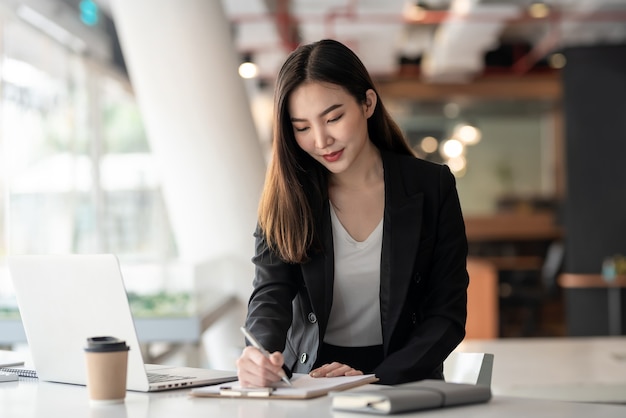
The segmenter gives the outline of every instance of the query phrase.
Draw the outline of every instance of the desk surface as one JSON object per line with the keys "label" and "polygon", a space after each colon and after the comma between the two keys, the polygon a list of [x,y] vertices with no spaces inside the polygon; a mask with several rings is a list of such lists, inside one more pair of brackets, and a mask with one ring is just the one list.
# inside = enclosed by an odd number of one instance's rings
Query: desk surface
{"label": "desk surface", "polygon": [[[489,352],[495,355],[492,380],[493,400],[486,404],[421,412],[402,416],[411,417],[504,417],[626,417],[626,337],[580,337],[566,338],[472,340],[464,341],[457,351],[472,352]],[[330,398],[320,398],[307,401],[211,399],[189,398],[187,389],[149,394],[129,392],[124,405],[100,410],[90,408],[85,387],[41,382],[31,379],[22,379],[18,382],[0,383],[0,418],[45,418],[65,417],[136,418],[184,416],[188,418],[214,416],[224,417],[311,418],[356,418],[373,416],[350,413],[335,412],[330,409]],[[619,403],[623,405],[611,405],[599,402]]]}
{"label": "desk surface", "polygon": [[611,402],[626,404],[626,337],[608,337],[540,338],[481,340],[468,340],[461,343],[457,351],[472,352],[484,352],[494,354],[492,381],[492,391],[496,395],[516,396],[570,401]]}
{"label": "desk surface", "polygon": [[[169,418],[179,416],[189,418],[199,417],[276,418],[371,418],[373,415],[331,411],[330,398],[324,397],[305,401],[285,400],[190,398],[188,389],[149,394],[128,392],[124,404],[105,407],[90,407],[85,387],[71,385],[41,382],[31,379],[23,379],[18,382],[0,383],[0,416],[4,418],[37,418],[76,417],[109,418]],[[405,417],[426,418],[430,417],[503,418],[527,417],[614,418],[626,416],[626,406],[599,404],[589,404],[496,396],[488,403],[459,407],[425,411],[401,415]]]}
{"label": "desk surface", "polygon": [[559,285],[565,288],[599,288],[622,287],[626,287],[626,276],[624,275],[617,276],[612,282],[608,282],[603,278],[601,274],[585,274],[563,273],[558,278]]}
{"label": "desk surface", "polygon": [[515,241],[552,240],[561,238],[563,234],[563,229],[556,222],[552,213],[530,213],[526,214],[512,213],[498,213],[493,215],[483,216],[466,216],[465,220],[466,232],[469,242],[502,241]]}

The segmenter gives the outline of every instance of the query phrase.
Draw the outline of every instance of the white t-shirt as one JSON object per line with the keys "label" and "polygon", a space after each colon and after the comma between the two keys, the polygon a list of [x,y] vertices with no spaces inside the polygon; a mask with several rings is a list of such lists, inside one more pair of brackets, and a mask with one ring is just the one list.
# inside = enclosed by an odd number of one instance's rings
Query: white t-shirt
{"label": "white t-shirt", "polygon": [[383,225],[383,218],[365,241],[359,242],[353,239],[342,225],[331,204],[331,215],[334,251],[334,282],[332,306],[324,342],[334,345],[348,347],[369,346],[382,344],[382,333],[379,296],[380,288],[380,265],[382,245]]}

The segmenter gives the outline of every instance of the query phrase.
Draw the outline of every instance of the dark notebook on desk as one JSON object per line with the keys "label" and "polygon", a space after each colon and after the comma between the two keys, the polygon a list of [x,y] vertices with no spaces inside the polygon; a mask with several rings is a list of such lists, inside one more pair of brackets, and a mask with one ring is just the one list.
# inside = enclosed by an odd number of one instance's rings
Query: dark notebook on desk
{"label": "dark notebook on desk", "polygon": [[88,337],[108,335],[125,340],[129,347],[127,389],[145,392],[215,384],[237,380],[236,372],[186,367],[175,367],[159,365],[144,365],[143,359],[118,261],[113,254],[96,255],[45,255],[11,256],[7,259],[16,294],[19,309],[35,368],[39,379],[47,381],[86,385],[84,349]]}
{"label": "dark notebook on desk", "polygon": [[491,391],[490,386],[453,383],[436,380],[424,380],[392,386],[380,387],[371,390],[351,391],[333,394],[332,409],[355,412],[363,412],[377,414],[391,414],[428,409],[440,408],[487,402],[491,397]]}

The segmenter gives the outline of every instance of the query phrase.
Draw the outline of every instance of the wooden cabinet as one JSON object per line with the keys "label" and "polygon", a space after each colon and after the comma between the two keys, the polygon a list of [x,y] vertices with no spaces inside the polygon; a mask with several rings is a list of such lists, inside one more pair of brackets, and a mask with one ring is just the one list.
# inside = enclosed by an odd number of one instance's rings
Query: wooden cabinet
{"label": "wooden cabinet", "polygon": [[467,305],[468,313],[466,327],[466,339],[490,339],[498,337],[498,282],[497,271],[494,265],[487,261],[469,257],[467,261],[467,270],[469,275],[468,300]]}
{"label": "wooden cabinet", "polygon": [[[468,260],[468,271],[472,268],[478,270],[474,274],[480,277],[487,275],[487,265],[493,269],[493,280],[488,298],[495,294],[497,304],[495,309],[497,318],[498,329],[497,336],[504,337],[537,336],[554,336],[561,335],[562,324],[564,315],[559,293],[553,291],[556,283],[556,276],[562,262],[562,252],[556,266],[546,266],[547,257],[555,243],[560,243],[564,235],[562,228],[558,225],[552,211],[537,212],[504,212],[487,216],[469,216],[465,218],[471,264]],[[556,314],[541,315],[547,303],[556,305]],[[545,277],[546,267],[550,267],[550,273],[551,277]],[[551,321],[547,328],[543,325],[545,321]],[[473,283],[477,286],[484,283]],[[482,278],[481,282],[488,282]]]}

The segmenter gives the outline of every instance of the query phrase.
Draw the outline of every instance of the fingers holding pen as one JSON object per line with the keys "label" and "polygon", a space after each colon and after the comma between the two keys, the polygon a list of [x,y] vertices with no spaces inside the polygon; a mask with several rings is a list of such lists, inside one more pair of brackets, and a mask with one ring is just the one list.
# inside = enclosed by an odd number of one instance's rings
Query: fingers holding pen
{"label": "fingers holding pen", "polygon": [[239,381],[242,386],[247,387],[253,386],[264,387],[271,385],[273,383],[280,381],[284,359],[281,352],[273,352],[268,358],[259,350],[250,346],[245,348],[236,363]]}

